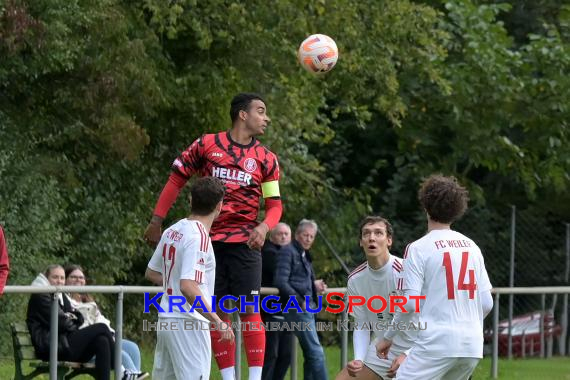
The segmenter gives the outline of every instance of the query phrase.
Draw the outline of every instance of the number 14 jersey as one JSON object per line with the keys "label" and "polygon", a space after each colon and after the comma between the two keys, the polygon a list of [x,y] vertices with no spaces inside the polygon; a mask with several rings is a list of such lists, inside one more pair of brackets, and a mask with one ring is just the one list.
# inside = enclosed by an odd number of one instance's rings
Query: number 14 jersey
{"label": "number 14 jersey", "polygon": [[471,239],[460,233],[449,229],[433,230],[407,247],[403,264],[404,290],[411,290],[426,296],[420,315],[420,322],[428,324],[426,329],[419,332],[413,351],[429,357],[470,357],[481,358],[483,351],[483,311],[479,294],[492,288],[480,249]]}

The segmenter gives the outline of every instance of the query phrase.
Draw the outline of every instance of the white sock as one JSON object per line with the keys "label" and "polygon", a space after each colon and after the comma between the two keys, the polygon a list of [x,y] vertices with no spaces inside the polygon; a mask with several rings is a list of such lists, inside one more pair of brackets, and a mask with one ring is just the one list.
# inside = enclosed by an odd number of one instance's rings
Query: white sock
{"label": "white sock", "polygon": [[220,370],[222,377],[223,380],[235,380],[235,368],[233,365],[232,367],[228,367],[221,370]]}
{"label": "white sock", "polygon": [[249,380],[261,380],[262,372],[262,368],[264,367],[256,366],[252,366],[254,367],[249,367]]}

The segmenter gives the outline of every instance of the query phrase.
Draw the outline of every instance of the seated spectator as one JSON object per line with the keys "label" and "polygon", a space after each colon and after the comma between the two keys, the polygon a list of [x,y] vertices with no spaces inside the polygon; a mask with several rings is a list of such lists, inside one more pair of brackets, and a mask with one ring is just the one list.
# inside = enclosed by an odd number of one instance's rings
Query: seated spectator
{"label": "seated spectator", "polygon": [[[58,361],[88,362],[95,354],[96,378],[102,380],[109,380],[111,376],[112,361],[114,357],[114,345],[112,333],[104,323],[96,323],[90,326],[80,329],[84,321],[82,314],[73,308],[69,299],[65,294],[59,294],[58,327]],[[29,301],[26,320],[36,354],[42,360],[49,361],[50,349],[50,337],[51,295],[47,294],[32,294]],[[33,282],[31,286],[63,286],[65,282],[65,273],[63,267],[59,265],[49,265],[44,274],[40,274]]]}
{"label": "seated spectator", "polygon": [[[80,327],[81,329],[97,323],[102,323],[108,326],[114,335],[114,331],[110,326],[110,322],[106,317],[102,315],[98,306],[91,295],[83,293],[71,293],[70,296],[71,305],[82,314],[84,321]],[[145,372],[141,372],[141,354],[138,346],[135,342],[122,338],[122,364],[124,368],[123,380],[142,380],[150,375]],[[86,278],[81,266],[77,265],[69,265],[65,267],[65,276],[66,285],[73,286],[86,286]]]}
{"label": "seated spectator", "polygon": [[4,289],[5,285],[7,281],[9,270],[9,259],[4,236],[4,232],[1,225],[0,228],[0,296],[2,296]]}

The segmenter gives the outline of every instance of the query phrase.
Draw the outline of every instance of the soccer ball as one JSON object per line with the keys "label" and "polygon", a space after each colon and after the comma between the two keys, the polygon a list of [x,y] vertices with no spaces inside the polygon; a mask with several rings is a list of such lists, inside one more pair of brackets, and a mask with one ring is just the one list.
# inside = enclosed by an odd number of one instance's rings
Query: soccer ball
{"label": "soccer ball", "polygon": [[301,65],[308,71],[312,73],[324,73],[330,71],[335,65],[338,59],[338,49],[334,40],[326,35],[320,34],[314,34],[305,39],[301,44],[298,50],[298,58]]}

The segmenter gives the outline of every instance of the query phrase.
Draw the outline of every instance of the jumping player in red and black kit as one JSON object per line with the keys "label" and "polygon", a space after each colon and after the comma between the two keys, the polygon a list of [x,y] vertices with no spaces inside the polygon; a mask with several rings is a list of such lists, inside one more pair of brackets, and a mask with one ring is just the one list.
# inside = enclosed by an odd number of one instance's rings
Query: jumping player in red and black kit
{"label": "jumping player in red and black kit", "polygon": [[[282,213],[282,207],[279,190],[279,169],[277,157],[254,137],[262,135],[270,122],[264,101],[258,94],[240,93],[232,99],[230,112],[233,127],[228,131],[212,134],[205,134],[191,144],[173,163],[171,175],[158,200],[151,220],[144,234],[145,241],[154,246],[160,241],[162,222],[186,182],[193,175],[218,177],[225,183],[226,191],[221,212],[210,231],[216,262],[215,293],[219,300],[224,295],[244,295],[251,299],[258,294],[261,286],[262,261],[260,251],[268,231],[278,223]],[[261,378],[265,346],[264,330],[254,329],[242,332],[248,363],[250,380]],[[212,329],[211,334],[213,351],[224,380],[234,379],[235,353],[235,343],[219,342],[220,333]],[[258,313],[253,313],[253,306],[247,305],[245,314],[240,315],[241,320],[257,327],[261,321]],[[260,195],[265,199],[265,218],[261,223],[257,222]],[[229,322],[229,316],[217,310],[221,320]]]}

